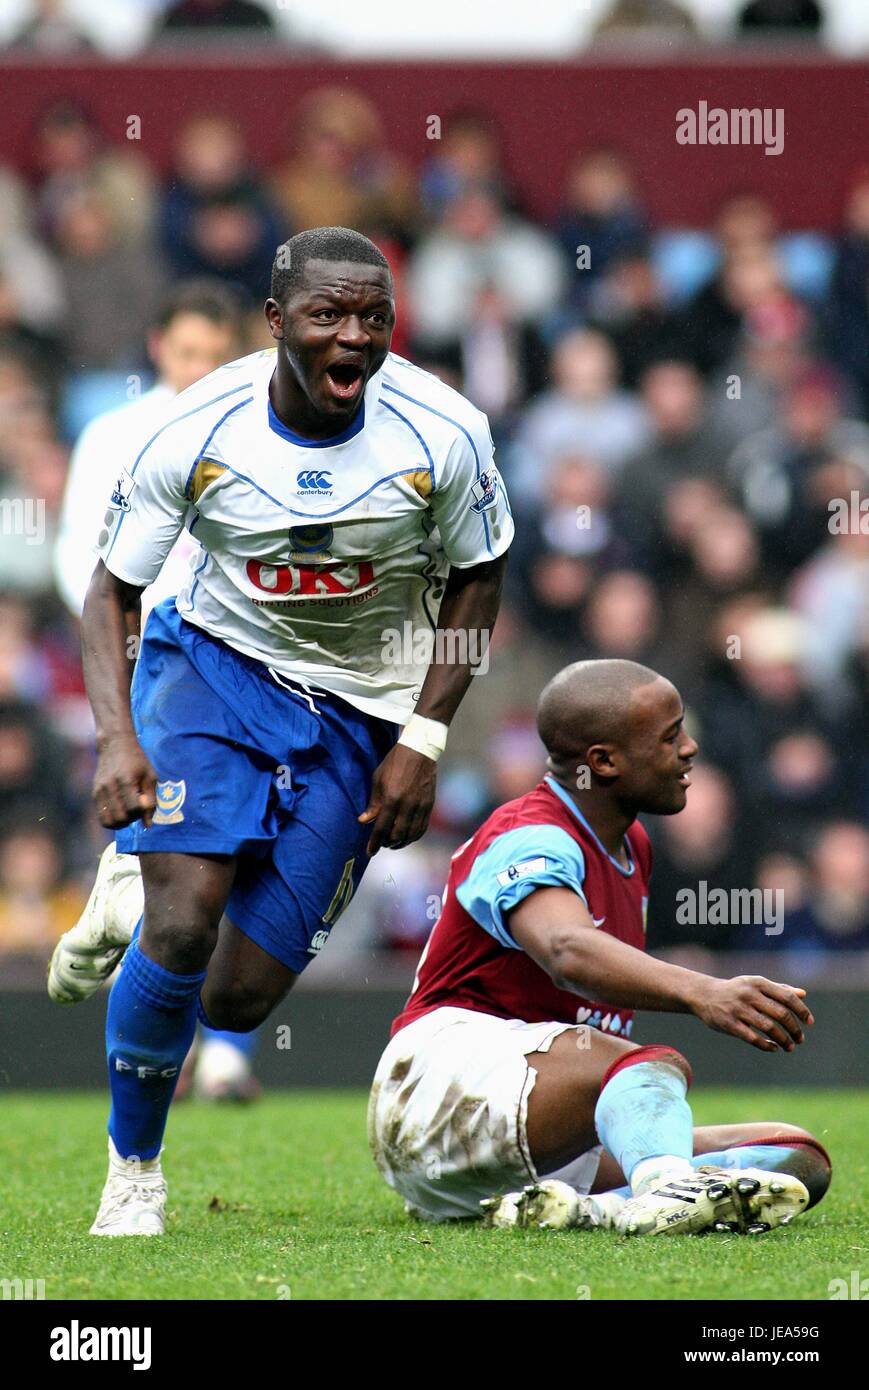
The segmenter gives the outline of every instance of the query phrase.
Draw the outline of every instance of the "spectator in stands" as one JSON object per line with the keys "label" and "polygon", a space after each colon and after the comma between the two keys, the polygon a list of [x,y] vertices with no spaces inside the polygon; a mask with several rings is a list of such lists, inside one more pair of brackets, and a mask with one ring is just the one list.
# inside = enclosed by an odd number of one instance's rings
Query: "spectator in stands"
{"label": "spectator in stands", "polygon": [[[805,897],[785,895],[785,919],[782,933],[767,940],[766,947],[823,960],[828,953],[869,950],[869,832],[864,825],[849,820],[836,820],[821,829],[813,841],[810,853],[810,872]],[[739,945],[756,944],[746,940],[742,932]]]}
{"label": "spectator in stands", "polygon": [[448,205],[438,226],[418,244],[409,262],[407,282],[409,305],[416,336],[434,349],[458,343],[476,315],[480,296],[494,292],[510,320],[518,325],[535,325],[555,307],[565,281],[558,250],[549,237],[532,224],[506,212],[495,194],[483,185],[466,188]]}
{"label": "spectator in stands", "polygon": [[[136,249],[149,247],[154,224],[155,208],[155,181],[151,169],[134,150],[133,141],[109,145],[102,130],[83,107],[72,101],[65,101],[48,108],[40,117],[35,134],[35,155],[39,174],[36,192],[36,227],[51,245],[55,243],[58,228],[69,203],[79,201],[83,193],[94,191],[100,198],[111,221],[113,235],[120,243]],[[122,125],[115,134],[118,143],[126,135],[126,127]]]}
{"label": "spectator in stands", "polygon": [[31,0],[31,12],[20,27],[7,42],[7,49],[23,51],[37,55],[47,61],[63,55],[87,53],[93,49],[91,39],[69,11],[67,0]]}
{"label": "spectator in stands", "polygon": [[842,385],[831,371],[818,367],[808,370],[789,391],[780,420],[770,429],[743,441],[728,461],[728,473],[760,533],[766,561],[780,577],[806,561],[826,541],[830,533],[830,498],[848,496],[854,479],[865,475],[869,465],[869,426],[843,414]]}
{"label": "spectator in stands", "polygon": [[387,146],[382,119],[373,103],[361,93],[343,88],[319,88],[306,95],[292,115],[292,137],[295,148],[292,157],[276,171],[271,189],[288,227],[298,231],[321,225],[350,226],[378,239],[388,236],[405,249],[417,234],[418,211],[413,180],[403,163]]}
{"label": "spectator in stands", "polygon": [[9,347],[0,338],[0,494],[7,497],[9,488],[17,482],[16,452],[22,420],[32,423],[38,419],[45,427],[45,433],[50,435],[52,428],[48,413],[48,403],[43,389],[26,355]]}
{"label": "spectator in stands", "polygon": [[695,18],[676,0],[614,0],[612,8],[597,24],[594,31],[594,38],[614,38],[637,37],[645,40],[658,38],[669,41],[674,37],[693,37],[698,33]]}
{"label": "spectator in stands", "polygon": [[[684,810],[677,816],[655,818],[648,826],[653,837],[654,871],[651,878],[648,918],[649,945],[651,950],[696,945],[713,951],[732,949],[740,936],[737,923],[709,924],[683,908],[691,899],[679,896],[686,890],[699,895],[705,891],[699,885],[705,882],[707,891],[751,888],[753,882],[754,858],[733,784],[724,771],[701,756],[691,773],[691,790]],[[763,948],[763,927],[758,928],[751,944],[756,948]],[[693,915],[694,920],[680,920]]]}
{"label": "spectator in stands", "polygon": [[120,240],[105,198],[97,189],[83,189],[65,201],[56,226],[58,257],[68,311],[64,343],[70,367],[76,372],[104,369],[135,369],[144,366],[144,340],[166,287],[165,268],[155,255],[138,255]]}
{"label": "spectator in stands", "polygon": [[856,792],[853,742],[846,729],[824,713],[808,686],[803,673],[806,642],[805,625],[799,617],[785,608],[767,608],[748,618],[718,670],[707,682],[695,704],[704,756],[726,767],[739,788],[751,788],[742,808],[751,830],[759,839],[775,827],[781,847],[796,848],[819,818],[844,811],[854,804]]}
{"label": "spectator in stands", "polygon": [[617,360],[611,342],[599,331],[581,329],[568,332],[556,343],[551,356],[552,387],[531,402],[518,429],[515,450],[505,470],[509,486],[522,506],[538,502],[546,492],[557,460],[578,452],[594,456],[616,477],[628,458],[644,447],[650,438],[651,426],[647,408],[630,393],[619,388]]}
{"label": "spectator in stands", "polygon": [[270,34],[274,31],[274,18],[266,9],[251,0],[176,0],[159,20],[155,30],[155,37],[182,35],[201,37],[220,36],[223,31],[235,32],[240,30]]}
{"label": "spectator in stands", "polygon": [[731,357],[745,328],[753,324],[783,321],[791,331],[800,331],[805,327],[806,312],[784,286],[772,247],[765,243],[758,242],[729,251],[721,272],[688,303],[683,314],[683,339],[686,353],[706,376],[720,369]]}
{"label": "spectator in stands", "polygon": [[24,185],[10,169],[0,165],[0,346],[36,357],[41,353],[56,352],[59,347],[58,337],[64,314],[63,285],[54,259],[33,233],[30,203]]}
{"label": "spectator in stands", "polygon": [[682,327],[680,315],[665,304],[662,287],[651,260],[645,254],[626,252],[614,256],[607,271],[597,282],[589,298],[589,311],[593,325],[601,328],[613,342],[620,362],[622,384],[633,391],[637,388],[644,373],[656,362],[679,357],[682,350]]}
{"label": "spectator in stands", "polygon": [[[481,287],[476,297],[474,308],[456,341],[441,345],[435,350],[441,359],[454,364],[459,389],[487,414],[496,446],[506,439],[517,412],[530,395],[545,386],[546,349],[533,323],[516,323],[509,304],[493,284]],[[425,339],[412,343],[413,359],[425,358],[429,345]]]}
{"label": "spectator in stands", "polygon": [[651,582],[643,575],[633,570],[625,569],[612,572],[597,583],[592,592],[582,618],[581,627],[586,643],[585,655],[591,657],[628,659],[658,669],[662,617],[659,598]]}
{"label": "spectator in stands", "polygon": [[443,119],[440,138],[432,141],[432,155],[426,162],[420,176],[420,191],[423,208],[429,219],[439,219],[448,205],[467,188],[477,186],[490,188],[505,207],[517,212],[515,196],[505,164],[501,139],[492,119],[487,113],[465,109],[455,111]]}
{"label": "spectator in stands", "polygon": [[814,38],[820,33],[824,20],[823,8],[814,0],[748,0],[739,13],[737,24],[737,35],[747,38]]}
{"label": "spectator in stands", "polygon": [[8,828],[0,839],[0,955],[18,952],[47,957],[61,934],[73,925],[84,907],[85,895],[79,888],[64,882],[62,843],[58,829],[50,830],[46,824],[32,823]]}
{"label": "spectator in stands", "polygon": [[217,113],[196,116],[182,126],[176,145],[174,175],[165,193],[160,220],[161,241],[165,257],[174,275],[188,277],[214,276],[259,302],[267,296],[275,248],[289,234],[253,165],[243,136],[233,121]]}
{"label": "spectator in stands", "polygon": [[0,548],[0,589],[29,593],[35,597],[50,594],[52,587],[51,555],[57,532],[57,526],[68,461],[68,451],[55,437],[49,419],[37,410],[29,419],[19,419],[19,435],[10,453],[15,475],[6,490],[2,522],[3,542]]}
{"label": "spectator in stands", "polygon": [[[741,595],[761,578],[761,551],[755,531],[744,513],[715,497],[711,503],[699,508],[693,522],[681,535],[683,563],[682,575],[672,574],[661,590],[666,612],[664,666],[685,697],[690,697],[701,684],[708,669],[708,634],[723,603],[735,595]],[[666,500],[666,521],[668,539],[675,550],[679,512],[686,513],[684,493],[693,487],[689,482],[674,487]]]}
{"label": "spectator in stands", "polygon": [[618,527],[614,524],[611,512],[612,483],[607,470],[592,458],[575,455],[563,457],[556,462],[551,479],[536,508],[530,509],[511,550],[511,569],[516,600],[534,632],[563,644],[569,629],[575,626],[576,611],[586,598],[597,576],[628,561],[629,550]]}
{"label": "spectator in stands", "polygon": [[[859,720],[860,693],[853,680],[853,664],[863,644],[869,643],[869,521],[864,521],[864,531],[852,524],[829,539],[793,577],[788,593],[791,607],[805,619],[807,632],[804,671],[807,682],[825,701],[825,706],[847,714],[853,710]],[[855,487],[842,498],[850,507],[851,493],[858,499],[869,497],[869,470],[853,469]]]}
{"label": "spectator in stands", "polygon": [[667,535],[665,509],[669,493],[687,479],[718,479],[725,456],[724,442],[707,420],[703,384],[697,370],[689,363],[673,359],[651,366],[642,378],[642,394],[651,428],[651,438],[627,463],[617,483],[620,523],[636,556],[646,568],[659,575],[666,574],[673,561],[672,539]]}
{"label": "spectator in stands", "polygon": [[42,815],[55,817],[58,823],[72,824],[76,806],[70,795],[67,747],[36,707],[27,700],[10,698],[0,693],[0,817],[5,823],[32,824]]}
{"label": "spectator in stands", "polygon": [[523,710],[515,706],[490,733],[485,748],[487,775],[491,802],[486,814],[498,806],[523,794],[541,780],[546,771],[546,754],[537,733],[533,709]]}
{"label": "spectator in stands", "polygon": [[625,157],[615,150],[600,149],[576,156],[568,171],[562,207],[556,226],[556,235],[564,256],[570,287],[566,303],[575,313],[583,310],[595,285],[617,258],[642,256],[648,239],[648,222],[637,193],[632,172]]}
{"label": "spectator in stands", "polygon": [[844,232],[838,244],[829,300],[828,343],[833,359],[857,385],[864,415],[869,413],[869,171],[856,182],[850,193],[846,207]]}
{"label": "spectator in stands", "polygon": [[782,316],[749,320],[736,340],[733,354],[713,376],[708,387],[709,416],[711,424],[729,455],[745,437],[774,425],[781,413],[786,395],[800,375],[804,375],[811,362],[804,315],[797,313],[789,318]]}

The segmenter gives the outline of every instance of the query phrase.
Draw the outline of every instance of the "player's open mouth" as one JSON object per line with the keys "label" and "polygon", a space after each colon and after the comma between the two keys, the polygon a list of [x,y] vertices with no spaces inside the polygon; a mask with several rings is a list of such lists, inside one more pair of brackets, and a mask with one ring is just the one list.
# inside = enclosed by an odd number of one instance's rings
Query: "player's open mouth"
{"label": "player's open mouth", "polygon": [[680,774],[677,779],[681,786],[687,787],[691,785],[690,774],[691,769],[687,769]]}
{"label": "player's open mouth", "polygon": [[339,400],[346,401],[354,399],[358,394],[361,388],[364,375],[362,367],[354,363],[344,362],[331,365],[326,371],[326,376],[333,395]]}

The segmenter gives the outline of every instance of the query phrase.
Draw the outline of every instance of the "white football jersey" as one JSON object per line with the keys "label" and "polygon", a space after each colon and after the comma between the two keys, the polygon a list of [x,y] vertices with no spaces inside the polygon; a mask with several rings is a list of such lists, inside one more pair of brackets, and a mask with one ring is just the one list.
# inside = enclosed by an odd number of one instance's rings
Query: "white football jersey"
{"label": "white football jersey", "polygon": [[[168,384],[160,382],[136,400],[114,408],[92,420],[81,433],[72,452],[66,484],[59,531],[53,554],[55,581],[62,599],[76,616],[80,615],[97,560],[97,541],[109,497],[121,467],[159,427],[177,394]],[[191,558],[200,549],[188,532],[183,530],[154,583],[142,594],[142,618],[143,624],[151,607],[179,591],[185,581]]]}
{"label": "white football jersey", "polygon": [[183,618],[283,676],[342,697],[366,712],[403,725],[413,712],[426,671],[449,566],[471,567],[505,552],[514,533],[509,504],[492,461],[493,448],[486,418],[463,397],[433,376],[392,354],[366,387],[363,403],[347,431],[326,441],[305,440],[281,423],[271,407],[268,390],[277,357],[272,348],[221,367],[176,397],[162,427],[125,463],[105,513],[99,552],[111,573],[139,587],[151,584],[184,526],[202,546],[201,556],[175,602]]}

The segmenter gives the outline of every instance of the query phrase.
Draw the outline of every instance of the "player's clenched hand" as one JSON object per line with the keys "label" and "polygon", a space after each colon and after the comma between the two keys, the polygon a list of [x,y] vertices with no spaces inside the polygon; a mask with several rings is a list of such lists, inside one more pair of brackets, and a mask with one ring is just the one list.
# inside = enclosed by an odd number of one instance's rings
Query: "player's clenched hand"
{"label": "player's clenched hand", "polygon": [[814,1023],[813,1016],[804,1002],[805,990],[753,976],[741,976],[726,980],[704,977],[699,993],[693,1003],[693,1013],[710,1028],[740,1038],[762,1051],[791,1050],[804,1041],[804,1026]]}
{"label": "player's clenched hand", "polygon": [[93,787],[92,795],[101,824],[110,829],[121,828],[140,818],[149,827],[156,807],[156,775],[134,734],[114,736],[100,752]]}
{"label": "player's clenched hand", "polygon": [[368,808],[357,818],[362,824],[374,823],[367,847],[368,856],[373,856],[381,847],[400,848],[418,839],[426,830],[435,798],[436,784],[436,764],[434,760],[402,744],[396,744],[375,771]]}

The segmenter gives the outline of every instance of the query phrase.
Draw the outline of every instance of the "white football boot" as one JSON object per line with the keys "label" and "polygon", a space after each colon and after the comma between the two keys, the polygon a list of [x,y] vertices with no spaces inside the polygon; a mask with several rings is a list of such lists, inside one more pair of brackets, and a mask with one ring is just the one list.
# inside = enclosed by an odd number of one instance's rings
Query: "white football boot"
{"label": "white football boot", "polygon": [[789,1174],[753,1168],[737,1170],[703,1166],[688,1174],[681,1171],[668,1178],[665,1173],[639,1194],[627,1200],[615,1220],[615,1229],[623,1235],[688,1234],[709,1230],[746,1234],[760,1234],[789,1222],[807,1207],[810,1195],[803,1183]]}
{"label": "white football boot", "polygon": [[612,1227],[618,1214],[625,1203],[625,1198],[613,1192],[582,1196],[567,1184],[557,1179],[543,1179],[527,1186],[521,1191],[481,1201],[485,1225],[498,1228],[512,1227],[550,1229],[599,1229]]}
{"label": "white football boot", "polygon": [[154,1236],[164,1234],[167,1187],[161,1171],[159,1154],[155,1159],[122,1158],[109,1138],[109,1169],[98,1212],[89,1233],[96,1236]]}
{"label": "white football boot", "polygon": [[124,953],[144,908],[144,893],[138,856],[118,853],[113,842],[102,853],[95,882],[86,906],[77,923],[60,938],[52,955],[48,972],[47,987],[50,998],[58,1004],[75,1004],[87,998],[109,979]]}

